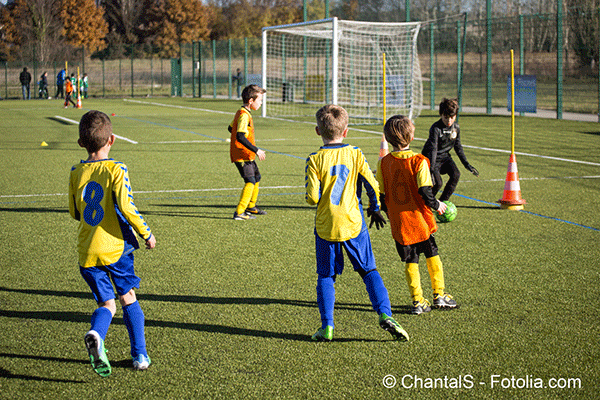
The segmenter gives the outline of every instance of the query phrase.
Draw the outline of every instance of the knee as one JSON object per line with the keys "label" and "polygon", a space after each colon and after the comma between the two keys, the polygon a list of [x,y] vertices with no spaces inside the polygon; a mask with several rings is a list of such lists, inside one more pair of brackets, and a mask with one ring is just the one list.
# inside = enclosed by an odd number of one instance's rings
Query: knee
{"label": "knee", "polygon": [[123,295],[119,295],[119,300],[122,307],[135,303],[137,300],[134,290],[135,289],[131,289],[129,292]]}
{"label": "knee", "polygon": [[99,307],[103,307],[108,309],[111,313],[113,317],[114,316],[116,312],[116,304],[114,299],[112,299],[107,301],[99,303],[98,304]]}
{"label": "knee", "polygon": [[455,183],[459,181],[461,174],[459,170],[457,168],[450,177],[450,181],[454,182]]}

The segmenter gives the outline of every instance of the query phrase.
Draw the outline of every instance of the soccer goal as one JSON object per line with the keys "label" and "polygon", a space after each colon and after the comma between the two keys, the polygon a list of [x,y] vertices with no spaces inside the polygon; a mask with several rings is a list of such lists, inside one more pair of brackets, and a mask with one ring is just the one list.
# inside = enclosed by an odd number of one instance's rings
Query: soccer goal
{"label": "soccer goal", "polygon": [[348,110],[351,124],[378,124],[383,122],[384,106],[388,115],[402,114],[414,119],[419,116],[422,106],[422,80],[417,52],[417,38],[420,27],[420,22],[402,23],[379,23],[339,20],[336,18],[262,28],[262,85],[267,91],[262,116],[289,118],[313,117],[318,107],[329,103],[341,105]]}

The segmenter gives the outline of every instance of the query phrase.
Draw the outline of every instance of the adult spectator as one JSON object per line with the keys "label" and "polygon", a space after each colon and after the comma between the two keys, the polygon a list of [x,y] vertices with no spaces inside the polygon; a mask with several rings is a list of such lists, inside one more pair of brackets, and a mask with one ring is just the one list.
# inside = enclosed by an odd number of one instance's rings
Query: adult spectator
{"label": "adult spectator", "polygon": [[30,86],[32,78],[30,73],[28,72],[26,67],[24,67],[22,72],[20,74],[19,79],[22,86],[22,92],[24,101],[25,100],[29,100],[30,98]]}

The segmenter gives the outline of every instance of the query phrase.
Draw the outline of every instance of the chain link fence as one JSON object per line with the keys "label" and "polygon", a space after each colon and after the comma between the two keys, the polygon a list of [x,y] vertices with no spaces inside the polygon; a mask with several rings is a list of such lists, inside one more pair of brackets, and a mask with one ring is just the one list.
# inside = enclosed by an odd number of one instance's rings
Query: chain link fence
{"label": "chain link fence", "polygon": [[[465,15],[446,20],[423,24],[418,41],[419,54],[424,84],[423,102],[434,110],[443,97],[461,96],[461,105],[476,107],[507,107],[507,81],[510,75],[510,49],[515,51],[515,74],[536,76],[537,108],[557,111],[559,115],[563,111],[597,114],[599,99],[598,62],[593,60],[585,66],[577,56],[575,47],[569,34],[560,37],[559,25],[567,33],[571,30],[570,23],[575,20],[566,12],[564,18],[553,14],[522,15],[509,18],[474,20]],[[87,73],[89,81],[89,96],[96,97],[184,96],[233,99],[238,97],[238,91],[248,83],[261,83],[261,40],[256,38],[204,41],[180,45],[180,55],[174,59],[167,59],[144,57],[144,48],[132,46],[122,58],[106,60],[83,57],[81,51],[66,59],[69,74],[73,72]],[[37,96],[38,82],[43,71],[48,72],[49,94],[54,97],[56,90],[56,76],[65,63],[42,63],[34,59],[25,62],[0,63],[0,96],[7,98],[21,98],[19,74],[25,66],[32,74],[32,98]],[[598,25],[598,15],[588,23]]]}

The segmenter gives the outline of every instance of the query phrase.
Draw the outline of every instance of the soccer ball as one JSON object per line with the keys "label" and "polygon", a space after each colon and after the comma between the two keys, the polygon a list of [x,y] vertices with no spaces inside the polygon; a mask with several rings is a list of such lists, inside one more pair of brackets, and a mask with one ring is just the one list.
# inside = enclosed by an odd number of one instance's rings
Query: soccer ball
{"label": "soccer ball", "polygon": [[451,202],[447,201],[442,202],[445,203],[447,207],[445,212],[441,215],[435,211],[434,212],[438,221],[443,223],[446,222],[450,222],[454,220],[456,218],[457,214],[457,209],[455,205]]}

